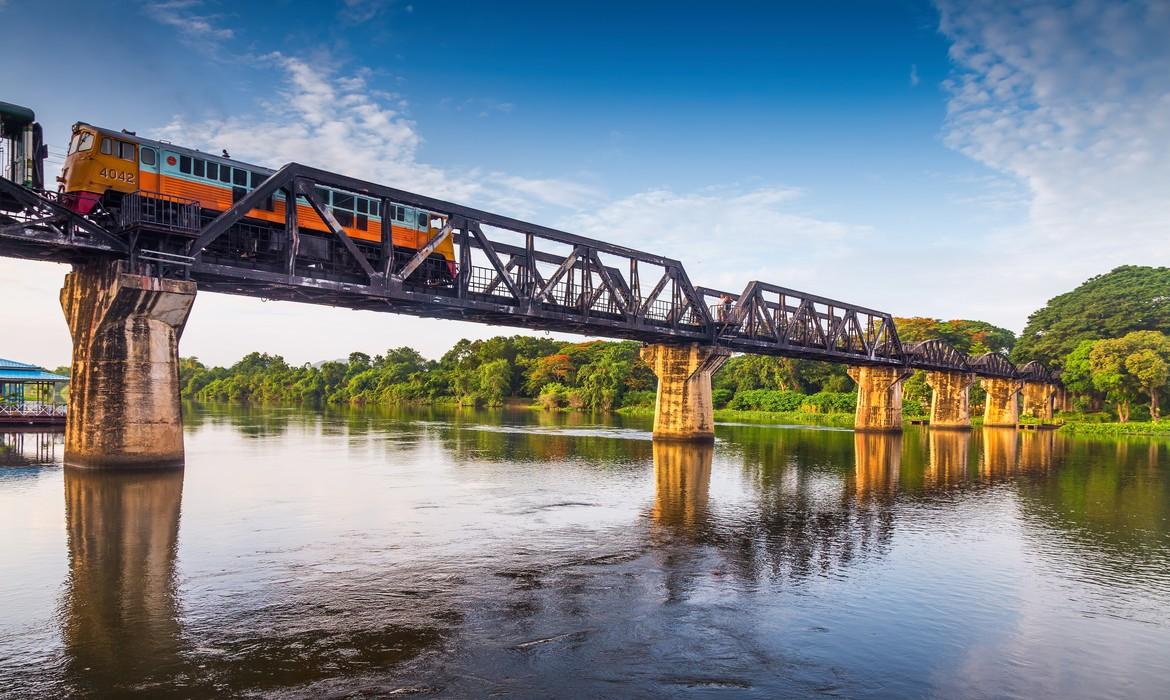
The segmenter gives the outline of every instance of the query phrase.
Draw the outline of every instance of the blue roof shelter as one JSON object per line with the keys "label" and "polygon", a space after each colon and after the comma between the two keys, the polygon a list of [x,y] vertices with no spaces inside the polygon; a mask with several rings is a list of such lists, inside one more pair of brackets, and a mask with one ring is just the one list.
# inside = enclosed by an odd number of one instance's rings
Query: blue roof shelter
{"label": "blue roof shelter", "polygon": [[0,358],[0,424],[46,424],[63,423],[65,419],[65,402],[61,395],[61,388],[69,382],[69,377],[49,372],[42,367],[7,359]]}

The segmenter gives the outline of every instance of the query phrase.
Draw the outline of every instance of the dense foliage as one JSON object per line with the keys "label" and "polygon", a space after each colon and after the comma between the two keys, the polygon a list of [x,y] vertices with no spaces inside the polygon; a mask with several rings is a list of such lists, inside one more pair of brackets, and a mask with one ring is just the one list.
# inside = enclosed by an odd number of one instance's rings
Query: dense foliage
{"label": "dense foliage", "polygon": [[621,405],[628,393],[641,397],[655,387],[653,374],[639,359],[637,342],[602,342],[570,343],[526,336],[512,336],[473,341],[461,340],[438,361],[428,360],[409,347],[400,347],[375,356],[354,352],[344,361],[331,361],[315,365],[290,366],[279,356],[251,353],[229,368],[207,368],[195,358],[181,359],[181,380],[184,396],[237,401],[286,401],[320,403],[388,403],[451,400],[469,404],[499,405],[511,397],[532,398],[560,386],[566,397],[563,405],[586,409],[607,410]]}
{"label": "dense foliage", "polygon": [[1130,332],[1143,330],[1170,333],[1170,267],[1121,266],[1108,273],[1091,278],[1072,291],[1053,298],[1041,309],[1032,314],[1012,354],[1013,361],[1039,360],[1051,366],[1059,367],[1081,341],[1123,337]]}
{"label": "dense foliage", "polygon": [[919,317],[895,318],[898,335],[904,344],[927,340],[940,339],[946,341],[964,354],[977,355],[989,352],[1009,352],[1015,344],[1016,338],[1013,332],[983,321],[965,320],[956,320],[944,321],[937,319]]}

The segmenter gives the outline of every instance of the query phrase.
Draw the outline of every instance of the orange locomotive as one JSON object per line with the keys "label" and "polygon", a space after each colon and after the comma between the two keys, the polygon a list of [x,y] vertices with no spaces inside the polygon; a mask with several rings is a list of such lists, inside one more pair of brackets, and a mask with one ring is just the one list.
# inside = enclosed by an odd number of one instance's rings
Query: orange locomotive
{"label": "orange locomotive", "polygon": [[[124,196],[137,192],[148,196],[152,193],[198,202],[202,210],[212,216],[226,210],[275,171],[220,156],[139,137],[128,131],[117,132],[78,122],[74,128],[61,176],[62,202],[82,215],[116,212]],[[408,255],[423,247],[445,223],[444,216],[410,206],[389,203],[357,193],[333,188],[317,188],[317,198],[329,208],[348,236],[356,241],[380,245],[384,225],[389,225],[395,251]],[[287,201],[283,192],[276,193],[262,207],[250,211],[247,218],[284,226]],[[445,281],[453,280],[456,270],[453,241],[450,236],[431,254],[437,264],[431,267]],[[297,220],[300,228],[329,235],[331,231],[303,197],[297,200]]]}

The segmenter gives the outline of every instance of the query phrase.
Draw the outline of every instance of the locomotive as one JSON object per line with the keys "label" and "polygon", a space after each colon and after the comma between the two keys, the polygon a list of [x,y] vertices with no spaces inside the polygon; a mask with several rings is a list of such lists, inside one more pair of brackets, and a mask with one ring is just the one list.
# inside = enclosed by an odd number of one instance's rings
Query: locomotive
{"label": "locomotive", "polygon": [[[116,217],[128,195],[136,195],[197,203],[205,221],[224,212],[276,171],[230,158],[226,152],[219,156],[165,142],[146,139],[128,131],[114,131],[78,121],[74,126],[59,181],[61,202],[72,211],[95,218]],[[329,210],[345,232],[360,247],[380,245],[387,225],[396,255],[408,259],[445,225],[447,219],[441,214],[336,188],[318,187],[314,195]],[[328,258],[338,239],[304,197],[296,198],[298,228],[308,234],[301,238],[309,257]],[[424,270],[428,284],[451,284],[457,272],[452,237],[447,237],[432,253]],[[280,190],[258,208],[248,212],[245,221],[274,230],[284,226],[288,197]]]}

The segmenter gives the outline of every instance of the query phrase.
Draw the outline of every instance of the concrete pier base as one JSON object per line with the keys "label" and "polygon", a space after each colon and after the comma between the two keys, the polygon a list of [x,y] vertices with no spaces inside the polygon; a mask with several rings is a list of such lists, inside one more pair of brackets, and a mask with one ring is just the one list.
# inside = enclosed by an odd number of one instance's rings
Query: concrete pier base
{"label": "concrete pier base", "polygon": [[711,393],[711,375],[730,357],[727,350],[693,343],[686,345],[644,345],[641,350],[641,357],[650,367],[658,379],[653,429],[653,436],[655,440],[714,441],[713,407]]}
{"label": "concrete pier base", "polygon": [[929,425],[934,429],[971,429],[971,416],[969,400],[969,390],[975,379],[975,374],[958,372],[926,371],[926,382],[932,391]]}
{"label": "concrete pier base", "polygon": [[986,400],[984,416],[984,425],[990,427],[1014,427],[1018,424],[1019,416],[1018,396],[1022,387],[1022,383],[1014,379],[990,378],[981,378],[982,385],[986,392]]}
{"label": "concrete pier base", "polygon": [[902,431],[902,387],[904,380],[910,376],[910,372],[900,367],[879,367],[862,366],[848,368],[849,376],[858,384],[858,395],[855,419],[855,429],[859,431],[870,431],[893,432]]}
{"label": "concrete pier base", "polygon": [[1051,422],[1054,417],[1054,406],[1058,391],[1058,387],[1052,384],[1040,382],[1025,381],[1022,388],[1023,406],[1023,413],[1046,422]]}
{"label": "concrete pier base", "polygon": [[64,460],[70,466],[100,469],[177,467],[183,465],[184,455],[178,367],[178,342],[197,293],[194,282],[163,280],[127,272],[125,262],[95,261],[76,265],[66,277],[60,300],[73,339],[73,351]]}

